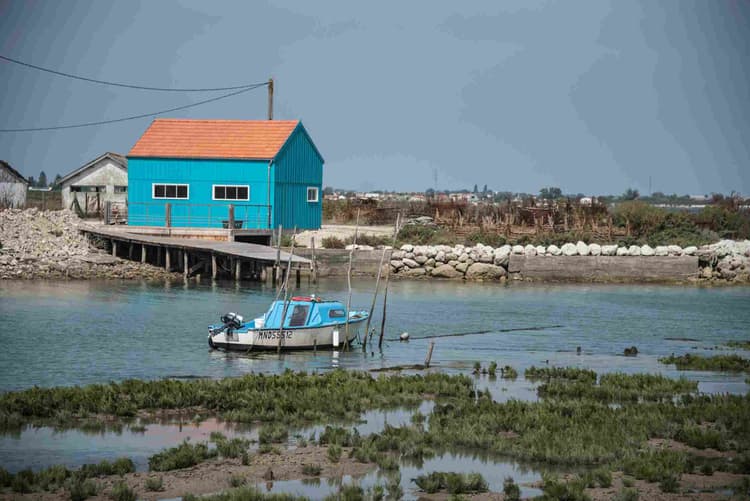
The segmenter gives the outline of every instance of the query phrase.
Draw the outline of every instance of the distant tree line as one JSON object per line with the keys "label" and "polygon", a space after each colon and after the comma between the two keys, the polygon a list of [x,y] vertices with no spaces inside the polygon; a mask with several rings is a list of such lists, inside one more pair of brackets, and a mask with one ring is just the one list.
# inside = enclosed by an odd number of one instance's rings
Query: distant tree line
{"label": "distant tree line", "polygon": [[59,189],[58,183],[62,178],[61,174],[57,174],[52,183],[48,185],[48,180],[45,171],[42,170],[39,175],[37,180],[34,176],[29,176],[27,179],[30,187],[39,188],[46,188],[51,187],[55,189]]}

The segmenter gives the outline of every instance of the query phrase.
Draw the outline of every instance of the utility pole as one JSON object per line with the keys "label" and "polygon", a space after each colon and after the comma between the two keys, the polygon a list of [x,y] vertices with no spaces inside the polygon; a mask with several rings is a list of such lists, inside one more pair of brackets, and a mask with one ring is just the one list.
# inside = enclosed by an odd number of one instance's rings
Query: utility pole
{"label": "utility pole", "polygon": [[268,89],[268,121],[273,120],[273,100],[274,82],[273,78],[269,78],[268,85],[267,83]]}

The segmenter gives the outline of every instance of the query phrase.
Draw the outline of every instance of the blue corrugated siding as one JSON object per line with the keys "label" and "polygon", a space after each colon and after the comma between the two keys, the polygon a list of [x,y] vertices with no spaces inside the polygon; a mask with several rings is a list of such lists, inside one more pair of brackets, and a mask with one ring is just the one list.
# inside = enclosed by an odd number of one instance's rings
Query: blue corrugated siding
{"label": "blue corrugated siding", "polygon": [[[172,226],[195,227],[222,227],[222,221],[228,220],[228,205],[235,205],[235,220],[243,222],[243,228],[268,228],[268,210],[265,206],[269,206],[268,171],[268,161],[250,161],[193,159],[128,158],[128,177],[129,225],[164,226],[166,202],[172,205]],[[213,184],[250,185],[250,201],[213,201]],[[189,198],[185,200],[153,199],[151,185],[155,183],[189,184]],[[273,177],[271,177],[271,198],[273,199]]]}
{"label": "blue corrugated siding", "polygon": [[[280,224],[289,229],[295,226],[299,229],[317,229],[321,227],[322,211],[322,170],[323,162],[300,123],[290,137],[274,163],[275,190],[274,217],[276,226]],[[318,187],[319,202],[307,202],[307,187]]]}

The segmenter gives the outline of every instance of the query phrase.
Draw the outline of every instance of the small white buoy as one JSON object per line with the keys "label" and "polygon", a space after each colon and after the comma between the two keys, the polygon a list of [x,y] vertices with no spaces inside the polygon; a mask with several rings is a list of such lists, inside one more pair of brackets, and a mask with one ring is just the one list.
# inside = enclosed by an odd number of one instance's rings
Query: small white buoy
{"label": "small white buoy", "polygon": [[407,332],[405,332],[400,335],[400,341],[408,341],[409,339],[409,333]]}

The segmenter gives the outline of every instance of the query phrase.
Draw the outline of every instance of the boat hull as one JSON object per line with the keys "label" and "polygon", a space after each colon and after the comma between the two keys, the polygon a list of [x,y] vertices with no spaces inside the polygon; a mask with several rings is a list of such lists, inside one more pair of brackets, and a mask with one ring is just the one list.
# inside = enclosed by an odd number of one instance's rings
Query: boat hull
{"label": "boat hull", "polygon": [[[213,336],[209,335],[209,344],[212,348],[230,351],[261,351],[278,350],[280,345],[282,351],[319,349],[330,348],[336,349],[344,345],[346,334],[346,328],[345,324],[286,329],[281,331],[277,329],[249,329],[245,331],[222,332]],[[363,320],[350,321],[348,341],[350,345],[357,338],[358,332],[363,326]]]}

